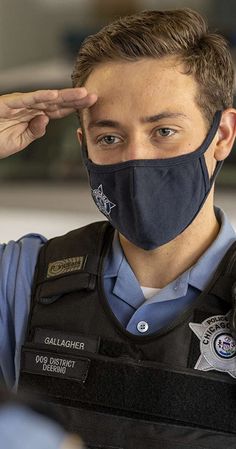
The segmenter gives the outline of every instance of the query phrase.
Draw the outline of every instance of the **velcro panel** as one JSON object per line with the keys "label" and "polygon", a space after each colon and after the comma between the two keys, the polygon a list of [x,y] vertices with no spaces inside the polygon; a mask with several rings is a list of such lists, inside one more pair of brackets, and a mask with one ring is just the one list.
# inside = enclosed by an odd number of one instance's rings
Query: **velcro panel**
{"label": "velcro panel", "polygon": [[210,431],[206,429],[199,429],[179,424],[175,425],[169,423],[153,422],[139,419],[139,422],[135,419],[127,418],[123,416],[115,415],[71,407],[67,408],[55,403],[54,408],[62,421],[64,421],[66,429],[73,433],[78,432],[88,448],[113,449],[235,449],[236,445],[236,435]]}
{"label": "velcro panel", "polygon": [[[83,386],[73,380],[69,381],[64,378],[54,382],[53,378],[36,375],[31,377],[24,373],[22,379],[23,383],[37,391],[38,385],[51,400],[60,401],[67,405],[100,409],[107,413],[114,412],[126,416],[135,416],[150,420],[166,420],[220,431],[236,433],[236,382],[222,374],[222,379],[210,377],[200,371],[190,370],[188,374],[181,372],[176,372],[151,366],[146,366],[142,363],[130,363],[118,361],[92,359],[87,380]],[[27,372],[26,365],[23,370]]]}

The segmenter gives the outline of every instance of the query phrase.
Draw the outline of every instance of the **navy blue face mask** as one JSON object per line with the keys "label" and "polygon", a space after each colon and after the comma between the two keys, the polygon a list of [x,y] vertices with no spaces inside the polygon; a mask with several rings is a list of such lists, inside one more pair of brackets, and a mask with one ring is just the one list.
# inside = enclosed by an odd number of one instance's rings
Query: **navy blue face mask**
{"label": "navy blue face mask", "polygon": [[193,152],[175,157],[164,159],[133,160],[125,162],[107,165],[97,165],[87,158],[87,149],[83,147],[83,157],[88,173],[93,198],[98,208],[107,218],[113,227],[135,245],[146,250],[152,250],[172,240],[186,229],[192,222],[202,207],[209,193],[215,179],[223,163],[219,161],[210,180],[209,177],[204,155],[212,141],[218,129],[222,113],[218,111],[215,115],[211,129],[201,146]]}

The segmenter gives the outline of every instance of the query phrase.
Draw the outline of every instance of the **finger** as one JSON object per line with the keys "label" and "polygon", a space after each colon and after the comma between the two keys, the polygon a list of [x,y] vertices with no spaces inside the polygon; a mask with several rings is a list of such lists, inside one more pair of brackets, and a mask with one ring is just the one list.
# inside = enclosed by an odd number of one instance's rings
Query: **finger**
{"label": "finger", "polygon": [[8,107],[12,109],[18,109],[33,106],[37,104],[46,102],[55,101],[58,97],[58,91],[56,90],[42,90],[33,92],[25,93],[13,93],[15,94],[4,95],[0,97],[4,104]]}
{"label": "finger", "polygon": [[6,106],[13,109],[28,108],[46,109],[47,105],[51,103],[58,104],[75,101],[78,101],[82,98],[86,97],[88,91],[83,87],[81,88],[70,88],[58,90],[39,90],[34,92],[24,93],[16,93],[8,95],[3,95],[2,98]]}
{"label": "finger", "polygon": [[73,102],[85,97],[88,95],[87,89],[84,87],[79,87],[77,88],[70,88],[62,89],[58,91],[58,97],[57,102],[58,104],[62,103]]}
{"label": "finger", "polygon": [[73,108],[61,108],[63,109],[58,109],[54,111],[50,112],[47,112],[48,117],[51,119],[58,119],[63,118],[75,112],[76,110]]}
{"label": "finger", "polygon": [[[68,96],[69,100],[66,100],[67,95],[64,95],[64,101],[61,96],[53,99],[48,99],[48,101],[40,102],[38,98],[36,103],[36,98],[34,104],[32,96],[23,98],[22,95],[24,96],[28,94],[20,94],[19,93],[20,98],[15,98],[9,102],[9,101],[5,99],[5,105],[6,103],[9,107],[10,103],[13,110],[14,108],[14,113],[22,114],[24,109],[31,111],[29,112],[38,111],[43,111],[48,112],[56,110],[58,108],[72,108],[76,109],[82,107],[88,107],[97,101],[97,94],[88,94],[85,88],[81,88],[79,93],[77,88],[77,91],[76,95],[74,95],[74,89],[70,89],[70,95]],[[18,94],[13,94],[17,96]]]}
{"label": "finger", "polygon": [[71,435],[69,434],[64,440],[62,446],[61,445],[59,449],[85,449],[85,447],[82,440],[81,439],[78,435]]}
{"label": "finger", "polygon": [[[76,109],[74,110],[81,108],[89,107],[97,101],[97,96],[93,94],[91,94],[86,96],[86,97],[79,100],[67,102],[63,103],[59,105],[57,104],[53,104],[47,105],[46,109],[43,111],[48,114],[55,111],[59,111],[63,109],[63,108],[70,109]],[[42,105],[41,104],[41,109],[43,109]]]}
{"label": "finger", "polygon": [[89,94],[84,98],[83,98],[79,101],[75,102],[74,106],[76,110],[81,109],[88,108],[95,104],[98,98],[96,94]]}
{"label": "finger", "polygon": [[87,94],[84,96],[76,96],[72,99],[70,100],[58,101],[47,103],[49,104],[43,103],[37,104],[34,109],[39,109],[47,111],[55,111],[56,109],[65,108],[73,108],[77,109],[81,107],[88,107],[95,103],[96,102],[98,98],[96,94]]}
{"label": "finger", "polygon": [[97,102],[98,98],[97,94],[88,94],[85,98],[81,99],[78,103],[77,101],[76,104],[77,108],[83,107],[82,108],[86,107],[90,107]]}
{"label": "finger", "polygon": [[[8,118],[8,120],[13,121],[16,123],[24,122],[28,122],[30,121],[37,116],[40,116],[45,115],[44,112],[45,111],[33,109],[15,109],[13,113],[13,109],[11,113],[8,112],[8,114],[6,118]],[[1,121],[1,117],[0,119]]]}
{"label": "finger", "polygon": [[41,115],[32,119],[29,123],[27,130],[25,131],[29,142],[31,142],[36,139],[43,136],[44,135],[46,131],[46,127],[49,121],[49,117],[48,117],[45,115]]}
{"label": "finger", "polygon": [[86,98],[77,103],[73,108],[64,108],[66,107],[57,108],[59,107],[53,108],[55,110],[45,110],[45,112],[51,120],[52,119],[57,119],[65,117],[72,113],[77,111],[83,109],[90,107],[97,101],[97,97],[93,97],[89,98],[86,97]]}

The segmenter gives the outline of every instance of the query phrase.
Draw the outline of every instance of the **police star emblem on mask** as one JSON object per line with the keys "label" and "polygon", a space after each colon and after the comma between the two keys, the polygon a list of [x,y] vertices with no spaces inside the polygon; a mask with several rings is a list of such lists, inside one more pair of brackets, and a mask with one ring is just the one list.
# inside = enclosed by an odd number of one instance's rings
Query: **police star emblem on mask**
{"label": "police star emblem on mask", "polygon": [[103,192],[103,187],[101,183],[98,188],[93,190],[92,191],[92,196],[98,208],[102,213],[108,217],[109,217],[112,209],[113,208],[117,205],[112,202],[111,202]]}
{"label": "police star emblem on mask", "polygon": [[231,334],[229,325],[228,314],[224,316],[218,315],[210,317],[205,320],[200,324],[194,323],[189,323],[190,328],[199,339],[200,341],[200,348],[201,354],[194,368],[200,370],[205,371],[214,370],[227,373],[236,379],[236,343]]}

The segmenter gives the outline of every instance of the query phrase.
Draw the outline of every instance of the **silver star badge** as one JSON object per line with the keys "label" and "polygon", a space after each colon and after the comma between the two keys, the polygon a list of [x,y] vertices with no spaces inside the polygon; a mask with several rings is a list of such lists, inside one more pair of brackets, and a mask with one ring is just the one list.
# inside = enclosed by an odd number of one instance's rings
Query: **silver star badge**
{"label": "silver star badge", "polygon": [[200,324],[196,323],[189,323],[190,328],[199,339],[200,341],[200,348],[201,354],[194,368],[203,371],[215,370],[227,373],[236,379],[236,343],[230,332],[228,314],[224,316],[220,315],[209,317]]}

